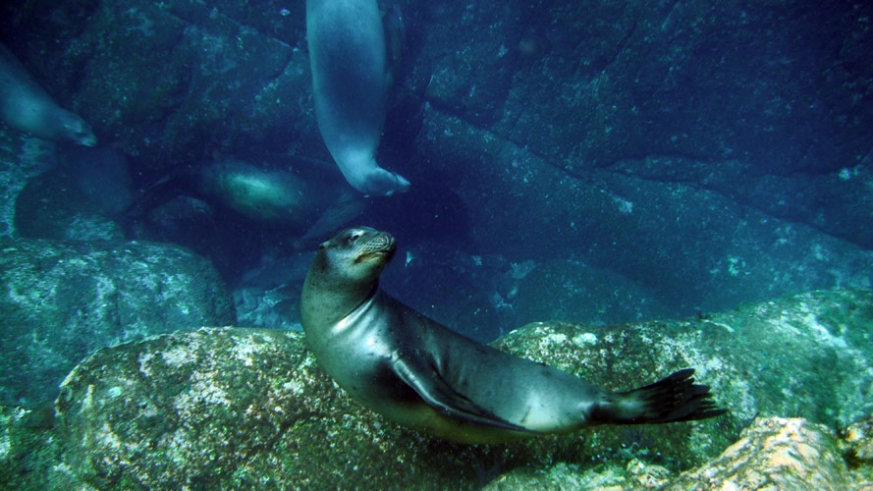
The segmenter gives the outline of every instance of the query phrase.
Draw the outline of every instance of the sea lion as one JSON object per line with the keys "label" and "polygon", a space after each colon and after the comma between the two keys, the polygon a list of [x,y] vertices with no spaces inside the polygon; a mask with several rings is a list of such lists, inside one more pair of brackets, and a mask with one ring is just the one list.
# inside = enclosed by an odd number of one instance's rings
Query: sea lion
{"label": "sea lion", "polygon": [[[133,225],[140,225],[154,211],[181,196],[192,197],[219,210],[227,211],[264,226],[301,234],[300,241],[304,244],[313,244],[326,238],[333,232],[364,212],[368,201],[353,191],[337,186],[338,178],[306,178],[303,174],[281,165],[257,165],[237,159],[228,159],[203,165],[178,167],[146,188],[127,208],[121,217],[132,235],[136,235]],[[297,162],[302,167],[308,163]]]}
{"label": "sea lion", "polygon": [[345,229],[321,244],[305,280],[300,308],[306,339],[318,362],[340,386],[365,405],[393,421],[440,437],[463,443],[495,443],[543,434],[572,432],[588,425],[662,423],[710,418],[727,412],[714,405],[708,386],[694,384],[693,369],[681,370],[654,384],[624,392],[609,392],[562,371],[485,346],[454,332],[397,301],[379,288],[378,278],[395,253],[395,240],[391,235],[366,227]]}
{"label": "sea lion", "polygon": [[0,118],[11,127],[43,139],[55,141],[69,141],[89,147],[93,146],[98,142],[89,124],[77,115],[59,106],[33,78],[5,45],[0,44]]}
{"label": "sea lion", "polygon": [[377,164],[375,157],[386,115],[388,94],[391,81],[388,65],[384,31],[376,0],[306,0],[307,37],[313,84],[313,90],[318,127],[326,146],[350,185],[365,195],[382,196],[407,190],[410,183],[402,176],[384,169]]}

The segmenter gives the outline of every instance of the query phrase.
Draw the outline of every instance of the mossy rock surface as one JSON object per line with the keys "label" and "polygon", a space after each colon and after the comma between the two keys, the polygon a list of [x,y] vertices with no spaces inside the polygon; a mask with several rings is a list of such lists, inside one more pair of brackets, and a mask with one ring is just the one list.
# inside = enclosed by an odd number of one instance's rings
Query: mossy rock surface
{"label": "mossy rock surface", "polygon": [[[804,294],[701,319],[593,328],[570,324],[534,324],[513,332],[496,343],[498,348],[555,366],[615,391],[643,385],[685,366],[698,368],[698,381],[712,385],[718,403],[731,410],[730,415],[706,421],[663,425],[594,428],[563,436],[544,437],[512,444],[468,446],[452,444],[397,427],[352,400],[325,375],[305,347],[302,334],[285,331],[227,328],[175,333],[99,351],[81,363],[65,381],[58,403],[58,435],[65,446],[64,462],[82,481],[101,489],[249,489],[475,489],[515,469],[549,469],[559,463],[583,473],[603,465],[624,468],[634,459],[673,474],[707,463],[736,440],[755,415],[796,413],[813,421],[824,416],[850,417],[870,409],[851,398],[858,385],[868,383],[862,374],[869,348],[854,344],[870,326],[871,291],[841,291]],[[762,377],[761,362],[790,357],[793,363]],[[820,366],[818,354],[829,339],[829,366]]]}

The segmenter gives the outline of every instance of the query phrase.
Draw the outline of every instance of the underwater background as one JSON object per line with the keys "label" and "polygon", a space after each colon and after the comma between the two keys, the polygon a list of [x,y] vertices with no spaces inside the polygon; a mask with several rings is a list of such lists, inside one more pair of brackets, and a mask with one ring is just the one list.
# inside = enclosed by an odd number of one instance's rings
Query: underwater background
{"label": "underwater background", "polygon": [[[517,478],[519,488],[596,489],[591,471],[615,465],[625,473],[602,485],[654,489],[718,456],[743,431],[807,431],[754,417],[803,418],[815,425],[818,457],[802,463],[805,470],[829,461],[832,489],[849,489],[849,470],[870,474],[873,452],[848,440],[853,423],[869,446],[873,387],[873,3],[858,1],[525,1],[397,2],[405,29],[377,160],[412,183],[407,193],[365,198],[348,186],[329,155],[315,121],[303,0],[99,1],[9,0],[0,7],[0,40],[53,100],[89,123],[99,142],[91,147],[45,140],[0,124],[0,488],[121,489],[495,489],[516,469],[568,479],[553,486]],[[502,338],[504,347],[618,390],[648,382],[684,365],[693,366],[731,416],[682,429],[608,430],[517,446],[466,448],[389,427],[336,392],[304,352],[298,307],[301,286],[316,247],[339,228],[362,223],[395,234],[399,252],[382,277],[382,288],[422,313],[481,342]],[[667,477],[643,480],[661,470],[631,471],[633,460],[664,469]],[[195,331],[202,326],[260,328]],[[693,489],[686,475],[674,489]],[[321,449],[327,433],[335,451]]]}

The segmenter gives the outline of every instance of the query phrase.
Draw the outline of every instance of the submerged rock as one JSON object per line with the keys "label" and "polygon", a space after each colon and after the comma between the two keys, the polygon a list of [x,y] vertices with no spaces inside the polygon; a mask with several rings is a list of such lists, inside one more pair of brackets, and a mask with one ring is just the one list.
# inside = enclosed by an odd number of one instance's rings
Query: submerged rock
{"label": "submerged rock", "polygon": [[61,462],[62,447],[57,439],[53,437],[54,421],[54,409],[50,404],[33,409],[0,406],[0,489],[9,490],[18,490],[97,491],[82,482]]}
{"label": "submerged rock", "polygon": [[693,471],[685,473],[663,489],[673,491],[693,489],[783,489],[819,491],[849,489],[850,480],[847,467],[838,450],[837,439],[828,429],[820,425],[812,424],[801,418],[786,419],[775,417],[756,421],[755,425],[745,430],[739,440],[725,451],[719,458]]}
{"label": "submerged rock", "polygon": [[[163,335],[140,342],[100,350],[78,365],[64,382],[58,402],[56,435],[64,448],[62,465],[89,485],[101,489],[477,489],[491,481],[493,489],[507,489],[512,478],[549,490],[545,479],[611,483],[619,489],[662,486],[675,479],[672,489],[681,489],[695,477],[677,474],[711,461],[736,439],[755,415],[795,414],[814,420],[854,417],[871,408],[851,396],[867,381],[861,367],[870,359],[868,331],[873,305],[871,292],[813,292],[692,321],[648,323],[593,329],[582,326],[535,324],[515,331],[497,343],[498,347],[563,369],[615,390],[636,386],[688,365],[698,369],[698,381],[712,385],[717,402],[733,411],[729,416],[701,422],[646,426],[604,427],[506,445],[463,446],[449,443],[397,427],[353,401],[322,372],[304,346],[302,333],[234,328],[207,329]],[[835,436],[821,425],[772,418],[743,433],[746,441],[710,464],[730,468],[726,460],[739,451],[750,451],[764,463],[775,434],[790,442],[795,434],[814,449],[786,463],[785,470],[797,469],[797,475],[828,471],[822,483],[847,483],[848,470],[841,466]],[[784,367],[764,376],[763,358]],[[817,358],[816,352],[827,352],[827,364]]]}
{"label": "submerged rock", "polygon": [[77,242],[61,242],[28,239],[8,240],[0,240],[0,367],[0,403],[31,407],[56,398],[58,385],[64,377],[83,357],[100,348],[182,328],[233,323],[235,317],[230,297],[214,268],[204,259],[176,246],[143,243]]}
{"label": "submerged rock", "polygon": [[58,402],[59,436],[66,445],[65,463],[84,481],[100,489],[386,489],[393,486],[409,489],[461,489],[478,480],[474,463],[483,459],[483,449],[450,445],[401,430],[358,405],[334,385],[304,348],[301,333],[287,331],[206,328],[193,332],[172,334],[100,351],[79,365],[65,382]]}
{"label": "submerged rock", "polygon": [[842,438],[841,442],[844,456],[850,468],[856,472],[855,478],[865,486],[867,490],[873,489],[873,414],[864,420],[852,424],[841,433]]}
{"label": "submerged rock", "polygon": [[837,436],[824,426],[810,423],[802,418],[785,418],[773,417],[759,419],[742,433],[741,438],[718,457],[705,465],[677,476],[665,468],[634,459],[623,468],[616,465],[584,471],[561,464],[539,473],[524,468],[502,476],[485,487],[483,491],[511,491],[529,489],[549,490],[586,489],[618,491],[649,490],[675,491],[688,490],[742,490],[761,489],[810,491],[831,490],[869,489],[862,475],[850,472],[839,451]]}

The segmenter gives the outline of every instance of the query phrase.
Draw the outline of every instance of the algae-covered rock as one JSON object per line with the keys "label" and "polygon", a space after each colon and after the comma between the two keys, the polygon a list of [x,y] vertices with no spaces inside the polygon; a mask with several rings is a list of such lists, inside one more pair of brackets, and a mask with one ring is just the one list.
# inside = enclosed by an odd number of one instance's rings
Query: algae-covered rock
{"label": "algae-covered rock", "polygon": [[842,432],[842,445],[844,458],[852,470],[856,471],[855,476],[856,480],[859,484],[859,489],[873,489],[873,414],[870,417],[852,424]]}
{"label": "algae-covered rock", "polygon": [[185,327],[230,324],[235,317],[230,297],[216,271],[205,259],[176,246],[141,243],[83,242],[61,242],[28,239],[4,240],[0,241],[0,386],[0,399],[3,403],[31,407],[56,398],[58,385],[69,371],[83,358],[99,348]]}
{"label": "algae-covered rock", "polygon": [[64,465],[60,463],[62,447],[57,439],[53,437],[54,411],[52,405],[44,405],[35,409],[29,409],[17,407],[5,407],[0,404],[0,490],[18,490],[97,491],[92,487],[83,483]]}
{"label": "algae-covered rock", "polygon": [[694,367],[698,378],[713,387],[713,391],[738,421],[750,420],[757,415],[798,415],[828,426],[848,424],[873,412],[873,401],[864,396],[873,382],[871,363],[873,354],[873,293],[866,290],[816,292],[792,296],[723,313],[702,315],[695,319],[638,323],[602,328],[588,328],[571,324],[534,324],[514,332],[498,341],[498,345],[535,359],[544,361],[614,389],[638,385],[678,367]]}
{"label": "algae-covered rock", "polygon": [[285,331],[205,328],[195,332],[172,334],[99,351],[77,366],[64,383],[57,405],[60,422],[59,436],[66,446],[64,461],[84,481],[101,489],[175,489],[181,485],[197,489],[240,489],[256,486],[260,489],[474,489],[511,468],[526,466],[547,466],[560,461],[579,468],[593,461],[622,462],[639,453],[679,470],[704,461],[729,443],[715,429],[718,421],[635,428],[603,428],[560,437],[546,437],[509,445],[467,446],[453,444],[401,429],[356,403],[330,381],[304,347],[302,334]]}
{"label": "algae-covered rock", "polygon": [[64,460],[76,474],[99,489],[428,489],[462,489],[477,481],[477,470],[499,457],[488,457],[488,449],[454,446],[401,430],[358,405],[330,381],[303,347],[302,334],[288,331],[236,329],[204,329],[194,332],[173,334],[100,351],[79,365],[64,383],[58,405],[60,436],[67,448]]}
{"label": "algae-covered rock", "polygon": [[[870,356],[865,330],[871,325],[871,291],[814,292],[695,320],[645,323],[594,329],[572,324],[536,324],[517,330],[496,343],[497,347],[571,372],[614,391],[648,383],[680,367],[696,367],[698,381],[711,385],[717,402],[732,413],[707,421],[658,425],[589,428],[570,435],[543,437],[512,444],[468,446],[453,444],[397,427],[350,399],[320,369],[304,345],[301,332],[228,328],[175,333],[101,350],[79,364],[65,380],[57,405],[57,436],[64,446],[63,465],[89,485],[102,489],[475,489],[492,482],[492,489],[506,489],[514,481],[545,489],[562,489],[559,483],[600,483],[620,489],[654,488],[718,456],[756,415],[794,414],[810,418],[851,418],[870,408],[852,395],[867,381],[864,368]],[[829,470],[824,482],[839,482],[847,476],[834,446],[835,437],[814,423],[765,423],[762,435],[746,432],[750,447],[763,451],[774,434],[790,441],[796,433],[811,441],[815,451],[787,463],[785,469],[799,466],[798,475],[817,472],[817,465]],[[764,358],[783,367],[762,375]],[[823,366],[817,353],[828,351],[828,366]],[[815,439],[804,431],[814,429]]]}
{"label": "algae-covered rock", "polygon": [[867,490],[872,483],[861,473],[851,473],[841,457],[837,436],[824,426],[810,423],[801,418],[784,418],[774,417],[758,419],[748,428],[743,431],[740,439],[711,462],[677,476],[665,468],[634,459],[625,466],[610,465],[586,470],[560,463],[546,470],[518,469],[502,476],[482,489],[490,491],[591,489],[617,491],[650,490],[681,491],[769,489],[778,490]]}
{"label": "algae-covered rock", "polygon": [[769,418],[756,421],[754,425],[744,431],[740,440],[727,449],[719,458],[700,468],[684,474],[662,489],[672,491],[698,489],[774,489],[803,491],[840,490],[849,489],[850,479],[845,462],[841,459],[836,438],[828,429],[820,425],[811,424],[800,418]]}

